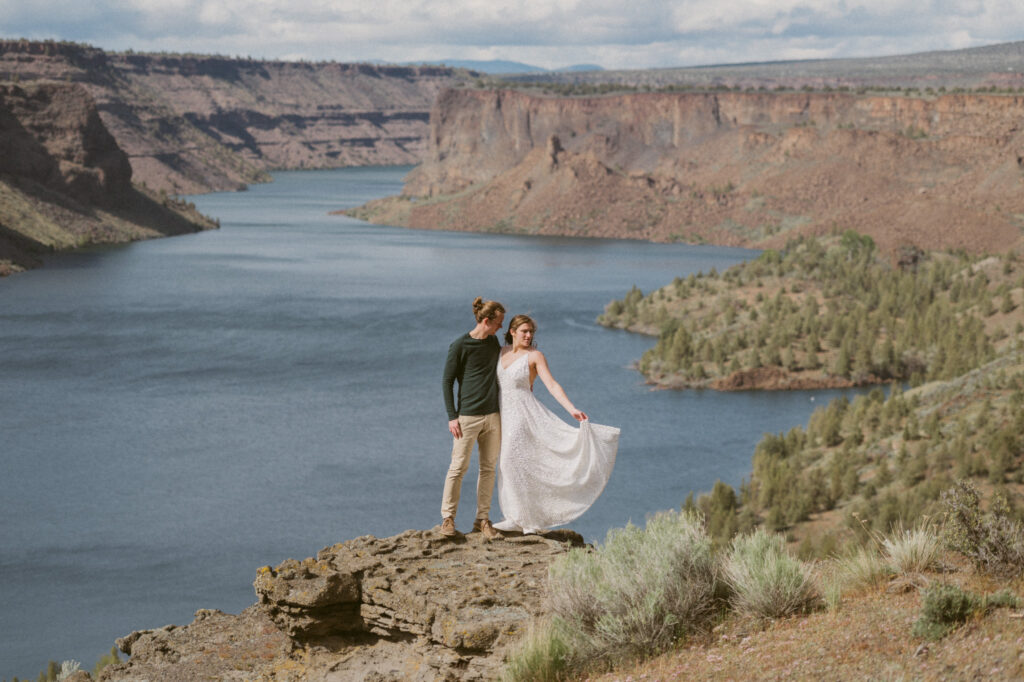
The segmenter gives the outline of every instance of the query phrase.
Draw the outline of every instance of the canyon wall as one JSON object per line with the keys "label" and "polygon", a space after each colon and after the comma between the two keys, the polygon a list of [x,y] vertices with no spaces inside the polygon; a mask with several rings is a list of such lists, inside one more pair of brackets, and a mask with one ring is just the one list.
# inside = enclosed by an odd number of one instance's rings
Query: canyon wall
{"label": "canyon wall", "polygon": [[360,214],[418,227],[634,238],[757,246],[778,246],[796,231],[819,234],[848,228],[872,235],[884,250],[914,245],[924,248],[962,248],[972,251],[1001,250],[1020,243],[1024,221],[1024,95],[967,94],[921,97],[820,93],[725,92],[645,93],[598,97],[542,97],[519,91],[452,89],[440,94],[431,113],[428,159],[410,174],[402,199],[367,206]]}
{"label": "canyon wall", "polygon": [[418,163],[425,153],[430,107],[438,92],[461,81],[457,71],[442,67],[406,67],[332,63],[278,62],[210,56],[107,53],[87,45],[23,41],[0,41],[0,79],[21,82],[42,80],[81,83],[95,100],[102,120],[129,157],[137,181],[175,194],[242,188],[249,183],[269,180],[267,170]]}
{"label": "canyon wall", "polygon": [[216,226],[185,203],[171,200],[133,185],[130,161],[103,123],[89,92],[77,85],[62,83],[38,83],[25,85],[0,84],[0,275],[38,264],[39,253],[100,243],[118,242],[192,232]]}

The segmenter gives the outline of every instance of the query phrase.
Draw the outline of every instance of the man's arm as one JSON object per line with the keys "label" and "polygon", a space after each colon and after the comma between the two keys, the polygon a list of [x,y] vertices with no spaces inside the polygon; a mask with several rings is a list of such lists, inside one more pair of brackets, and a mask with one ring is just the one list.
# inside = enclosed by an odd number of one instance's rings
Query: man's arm
{"label": "man's arm", "polygon": [[442,383],[443,395],[446,409],[449,420],[449,432],[456,438],[461,438],[462,434],[455,405],[454,392],[454,384],[457,378],[459,365],[459,345],[457,341],[450,345],[444,369]]}

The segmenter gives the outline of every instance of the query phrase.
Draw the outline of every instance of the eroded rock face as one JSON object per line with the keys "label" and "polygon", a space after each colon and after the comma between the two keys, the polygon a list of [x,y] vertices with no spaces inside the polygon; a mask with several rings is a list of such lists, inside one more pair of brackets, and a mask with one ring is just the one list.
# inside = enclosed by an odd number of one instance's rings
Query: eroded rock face
{"label": "eroded rock face", "polygon": [[238,189],[249,183],[269,181],[268,169],[297,168],[329,168],[364,165],[415,164],[425,154],[430,105],[438,91],[461,82],[463,77],[447,67],[283,62],[209,56],[159,55],[108,53],[90,46],[0,39],[0,78],[34,81],[72,81],[86,88],[97,103],[100,118],[130,157],[136,181],[176,194]]}
{"label": "eroded rock face", "polygon": [[128,158],[102,123],[93,100],[80,85],[51,83],[25,86],[0,84],[0,173],[29,178],[47,187],[87,205],[109,206],[131,189],[131,168]]}
{"label": "eroded rock face", "polygon": [[101,119],[97,105],[86,89],[76,83],[0,84],[0,228],[0,276],[41,264],[38,255],[47,251],[189,233],[216,227],[213,221],[195,212],[194,206],[173,201],[132,184],[132,171],[128,155],[121,149]]}
{"label": "eroded rock face", "polygon": [[996,252],[1024,243],[1017,216],[1024,213],[1024,129],[1024,97],[982,94],[949,94],[927,98],[846,93],[734,92],[640,93],[598,97],[540,97],[516,90],[450,90],[439,95],[431,114],[430,154],[406,179],[404,224],[419,228],[644,239],[778,248],[799,234],[825,234],[847,228],[872,236],[882,250],[892,254],[906,247]]}
{"label": "eroded rock face", "polygon": [[488,542],[478,532],[448,540],[435,528],[428,531],[409,531],[386,539],[366,536],[325,548],[314,557],[259,569],[254,585],[259,603],[237,616],[201,610],[192,625],[131,633],[117,644],[132,660],[108,669],[101,679],[152,679],[183,680],[209,674],[223,679],[294,680],[483,680],[497,677],[507,646],[517,639],[530,620],[544,612],[544,593],[549,562],[573,546],[582,546],[582,537],[571,531],[555,531],[543,537],[508,534],[506,539]]}

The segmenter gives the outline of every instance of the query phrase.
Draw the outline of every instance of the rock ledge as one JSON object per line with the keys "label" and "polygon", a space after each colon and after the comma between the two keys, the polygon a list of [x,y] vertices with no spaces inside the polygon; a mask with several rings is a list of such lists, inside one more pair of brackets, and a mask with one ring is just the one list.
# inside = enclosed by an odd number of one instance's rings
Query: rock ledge
{"label": "rock ledge", "polygon": [[254,583],[259,603],[236,616],[203,609],[191,625],[134,632],[118,641],[119,648],[132,656],[131,661],[105,669],[100,679],[137,679],[188,680],[197,678],[276,680],[479,680],[496,678],[506,650],[534,617],[542,614],[547,569],[552,559],[584,541],[574,531],[554,531],[543,536],[507,534],[505,540],[487,541],[479,532],[445,539],[437,527],[428,531],[410,531],[388,538],[362,537],[325,548],[314,557],[260,568]]}

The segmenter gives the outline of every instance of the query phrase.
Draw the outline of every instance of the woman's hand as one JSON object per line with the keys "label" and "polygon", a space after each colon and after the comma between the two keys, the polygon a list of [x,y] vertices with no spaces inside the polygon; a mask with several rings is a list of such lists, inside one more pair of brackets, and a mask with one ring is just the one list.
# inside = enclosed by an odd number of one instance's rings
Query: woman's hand
{"label": "woman's hand", "polygon": [[579,421],[585,421],[589,419],[586,413],[580,410],[576,409],[569,412],[573,417]]}

